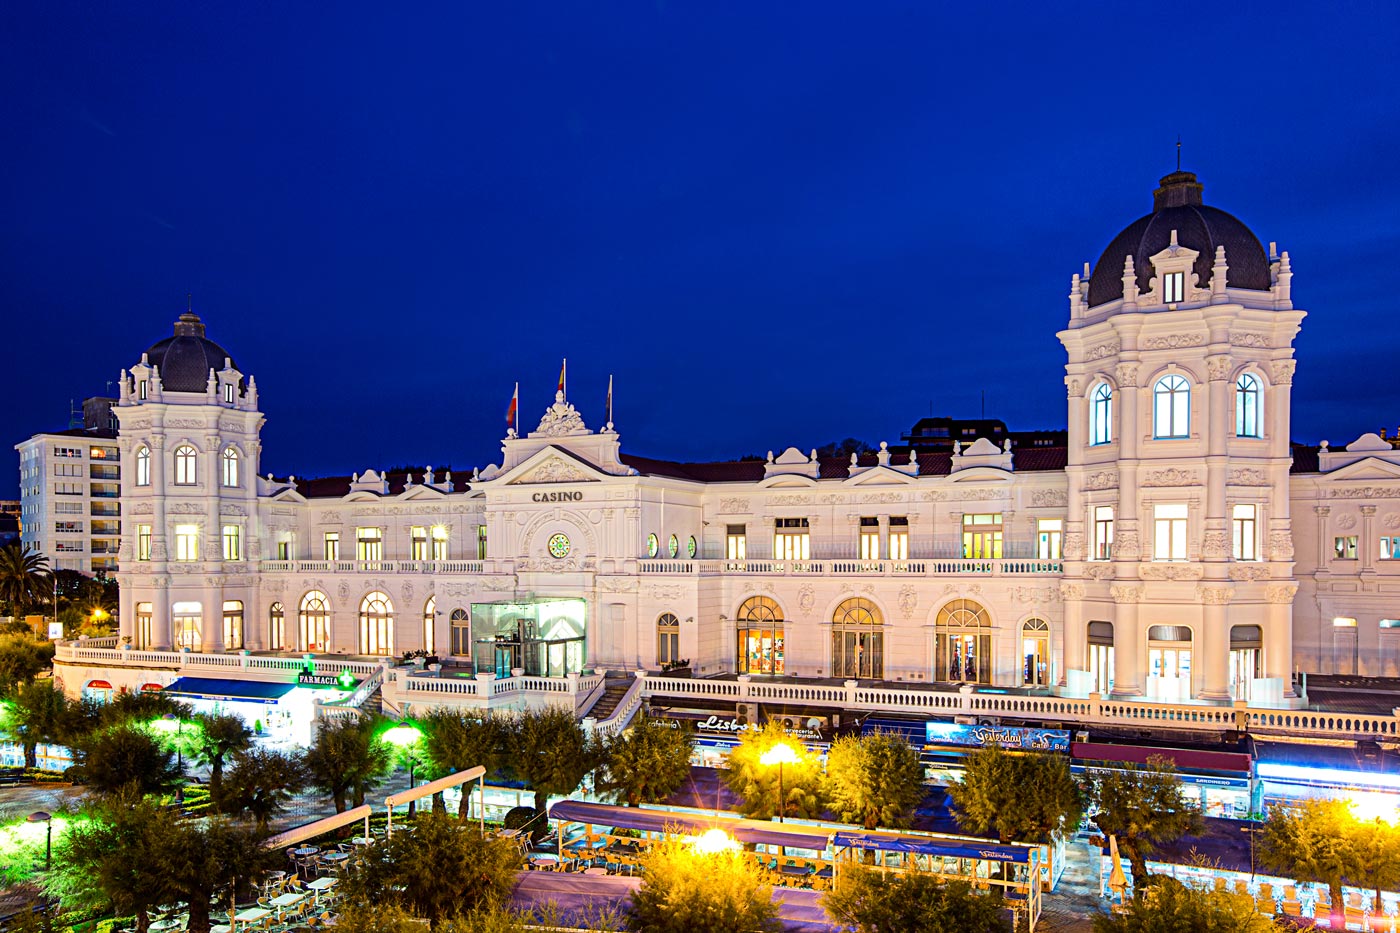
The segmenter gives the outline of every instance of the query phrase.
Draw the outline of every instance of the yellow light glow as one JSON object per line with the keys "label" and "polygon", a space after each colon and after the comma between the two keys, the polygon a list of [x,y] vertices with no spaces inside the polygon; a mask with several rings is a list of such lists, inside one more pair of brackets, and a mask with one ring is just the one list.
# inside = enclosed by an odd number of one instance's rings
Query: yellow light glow
{"label": "yellow light glow", "polygon": [[694,852],[703,855],[712,855],[735,851],[740,848],[740,844],[719,828],[712,828],[699,835],[689,839]]}
{"label": "yellow light glow", "polygon": [[761,755],[760,762],[766,766],[797,764],[801,760],[792,747],[785,743],[778,743]]}
{"label": "yellow light glow", "polygon": [[1393,825],[1400,822],[1400,809],[1393,795],[1361,791],[1354,791],[1348,794],[1352,815],[1359,821],[1379,820]]}

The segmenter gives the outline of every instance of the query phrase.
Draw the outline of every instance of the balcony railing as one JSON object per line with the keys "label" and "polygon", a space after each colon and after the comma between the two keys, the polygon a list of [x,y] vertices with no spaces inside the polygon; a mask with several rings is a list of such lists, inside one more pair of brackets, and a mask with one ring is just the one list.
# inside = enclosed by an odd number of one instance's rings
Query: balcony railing
{"label": "balcony railing", "polygon": [[803,576],[807,575],[920,576],[962,574],[985,575],[1058,575],[1062,573],[1062,562],[1058,560],[1014,559],[980,560],[948,559],[889,560],[822,560],[792,561],[763,559],[759,560],[727,561],[652,560],[640,562],[639,569],[643,574],[763,575]]}
{"label": "balcony railing", "polygon": [[293,572],[301,573],[381,573],[452,574],[480,574],[484,572],[484,562],[478,560],[446,561],[414,561],[402,560],[368,561],[264,560],[259,562],[259,570],[263,573]]}

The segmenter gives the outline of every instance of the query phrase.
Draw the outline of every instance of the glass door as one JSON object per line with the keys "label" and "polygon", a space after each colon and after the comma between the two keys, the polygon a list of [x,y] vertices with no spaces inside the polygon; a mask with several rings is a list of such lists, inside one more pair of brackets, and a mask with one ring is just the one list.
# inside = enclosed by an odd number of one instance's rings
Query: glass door
{"label": "glass door", "polygon": [[1112,692],[1114,684],[1114,647],[1110,644],[1091,644],[1089,646],[1089,666],[1091,679],[1095,685],[1095,690],[1102,696],[1108,696]]}
{"label": "glass door", "polygon": [[1254,648],[1230,650],[1230,687],[1232,699],[1245,700],[1251,699],[1252,682],[1259,674],[1259,650]]}
{"label": "glass door", "polygon": [[1189,698],[1191,694],[1190,684],[1191,670],[1191,651],[1189,647],[1179,646],[1177,647],[1154,647],[1149,649],[1149,672],[1154,688],[1152,692],[1154,696],[1167,700],[1177,700]]}

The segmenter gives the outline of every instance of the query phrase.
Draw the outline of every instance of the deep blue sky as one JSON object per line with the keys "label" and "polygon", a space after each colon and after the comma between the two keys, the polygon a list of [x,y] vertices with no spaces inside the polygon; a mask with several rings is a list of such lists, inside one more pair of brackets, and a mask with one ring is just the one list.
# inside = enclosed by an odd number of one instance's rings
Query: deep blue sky
{"label": "deep blue sky", "polygon": [[[466,468],[497,460],[505,406],[518,378],[527,429],[550,400],[561,357],[570,358],[570,398],[597,427],[608,373],[616,373],[616,420],[628,450],[669,459],[721,458],[844,437],[893,440],[928,411],[974,417],[985,389],[987,412],[1018,428],[1064,425],[1061,349],[1053,334],[1066,321],[1069,276],[1150,205],[1156,178],[1173,168],[1176,135],[1207,196],[1293,255],[1296,303],[1310,312],[1298,344],[1294,439],[1339,443],[1400,420],[1394,381],[1400,91],[1400,4],[1257,4],[1243,10],[1053,4],[834,3],[493,3],[489,4],[45,3],[0,4],[0,304],[6,327],[0,434],[6,445],[66,423],[68,400],[98,393],[183,311],[187,291],[215,338],[258,380],[267,417],[263,470],[313,475],[420,461]],[[13,454],[0,494],[15,495]]]}

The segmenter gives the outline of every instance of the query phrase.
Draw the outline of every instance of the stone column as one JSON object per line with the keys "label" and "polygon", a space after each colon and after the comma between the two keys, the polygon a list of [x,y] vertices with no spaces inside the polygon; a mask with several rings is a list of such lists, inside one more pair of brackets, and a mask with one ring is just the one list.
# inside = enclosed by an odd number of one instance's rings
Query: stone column
{"label": "stone column", "polygon": [[1297,590],[1296,583],[1271,584],[1267,591],[1269,618],[1264,632],[1262,668],[1263,676],[1282,678],[1284,683],[1284,696],[1289,698],[1296,696],[1292,681],[1294,667],[1292,646],[1293,626],[1292,603]]}
{"label": "stone column", "polygon": [[[201,621],[202,629],[201,634],[202,650],[208,652],[224,651],[222,593],[219,577],[206,577],[201,593],[202,615]],[[246,625],[247,607],[245,603],[244,609]]]}
{"label": "stone column", "polygon": [[1219,700],[1229,699],[1229,662],[1230,640],[1227,607],[1233,597],[1233,591],[1228,585],[1202,585],[1197,588],[1198,598],[1202,605],[1202,634],[1198,666],[1202,685],[1198,695],[1200,699]]}
{"label": "stone column", "polygon": [[1145,650],[1141,635],[1138,613],[1138,607],[1142,594],[1142,587],[1138,585],[1113,585],[1111,591],[1115,604],[1114,633],[1114,698],[1134,698],[1142,695],[1144,682],[1142,672]]}
{"label": "stone column", "polygon": [[1083,615],[1083,599],[1086,587],[1077,583],[1060,583],[1060,590],[1063,601],[1063,618],[1060,634],[1061,661],[1057,684],[1062,687],[1066,685],[1066,670],[1087,670],[1087,630]]}
{"label": "stone column", "polygon": [[153,601],[152,612],[152,647],[170,649],[174,647],[173,626],[169,589],[170,577],[163,575],[151,577]]}

